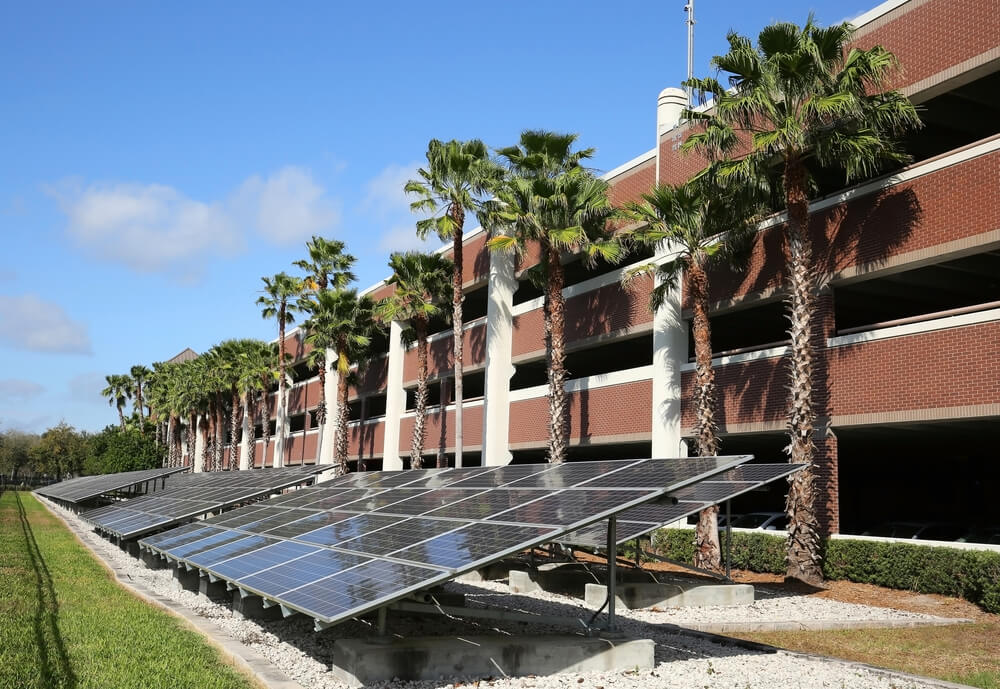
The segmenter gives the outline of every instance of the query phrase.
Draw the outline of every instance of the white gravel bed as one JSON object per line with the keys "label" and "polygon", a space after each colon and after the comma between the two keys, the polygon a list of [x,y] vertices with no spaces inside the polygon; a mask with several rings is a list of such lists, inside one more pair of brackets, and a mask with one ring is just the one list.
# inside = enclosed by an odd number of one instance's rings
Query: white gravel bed
{"label": "white gravel bed", "polygon": [[[499,678],[484,679],[451,677],[435,682],[389,682],[374,686],[396,689],[449,689],[462,685],[546,689],[577,687],[583,689],[695,687],[711,689],[797,689],[801,687],[834,687],[840,689],[920,689],[939,685],[933,682],[884,675],[846,663],[828,661],[784,653],[763,653],[679,633],[671,626],[695,620],[749,619],[890,619],[894,616],[913,617],[911,613],[810,598],[769,597],[750,606],[691,608],[660,613],[647,610],[618,612],[619,626],[626,635],[652,639],[655,643],[655,669],[592,673],[566,673],[541,677]],[[156,594],[189,607],[261,655],[306,689],[347,689],[329,670],[333,644],[336,638],[366,636],[372,632],[368,623],[350,621],[320,633],[313,632],[313,621],[300,615],[277,621],[253,621],[236,618],[228,604],[215,603],[198,594],[178,589],[170,569],[152,570],[94,532],[74,513],[49,503],[50,507],[86,531],[85,540],[95,552],[125,572],[126,576]],[[508,595],[506,583],[492,582],[469,584],[451,582],[446,590],[465,593],[467,605],[498,605],[545,614],[572,615],[589,619],[593,613],[577,599],[542,592],[525,595]],[[535,634],[567,630],[535,625],[465,621],[435,616],[417,617],[389,614],[389,631],[397,637],[484,634]]]}

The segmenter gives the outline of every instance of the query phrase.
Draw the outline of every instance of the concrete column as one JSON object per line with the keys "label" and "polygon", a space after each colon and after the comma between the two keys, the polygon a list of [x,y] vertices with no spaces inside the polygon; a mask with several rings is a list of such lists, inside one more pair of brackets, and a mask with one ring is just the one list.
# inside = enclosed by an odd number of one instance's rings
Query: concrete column
{"label": "concrete column", "polygon": [[496,466],[509,464],[512,456],[509,450],[510,402],[510,379],[515,371],[512,362],[512,344],[513,334],[512,319],[513,295],[517,288],[515,273],[515,257],[512,253],[492,252],[490,258],[490,269],[487,296],[485,383],[483,417],[482,462],[484,466]]}
{"label": "concrete column", "polygon": [[324,392],[327,408],[327,418],[325,423],[321,425],[318,434],[317,464],[333,464],[335,452],[336,421],[339,410],[339,401],[337,397],[337,389],[339,381],[339,375],[331,363],[336,360],[336,352],[332,349],[326,349],[325,356],[325,365],[327,369],[324,387]]}
{"label": "concrete column", "polygon": [[244,399],[241,427],[241,438],[239,450],[239,470],[250,470],[249,461],[250,444],[254,441],[254,429],[249,417],[247,406]]}
{"label": "concrete column", "polygon": [[195,437],[195,455],[192,459],[193,472],[198,473],[203,471],[204,464],[202,460],[206,441],[202,420],[202,416],[198,415],[196,422]]}
{"label": "concrete column", "polygon": [[667,457],[686,456],[686,448],[682,447],[681,428],[681,365],[688,360],[687,327],[681,315],[681,291],[679,287],[672,289],[666,302],[654,316],[653,339],[652,418],[652,457]]}
{"label": "concrete column", "polygon": [[403,363],[405,352],[401,337],[403,327],[399,321],[394,321],[390,324],[388,358],[385,424],[383,454],[383,470],[402,470],[403,464],[399,451],[400,425],[401,416],[405,411],[406,398],[403,386]]}
{"label": "concrete column", "polygon": [[[284,455],[285,443],[287,432],[287,419],[286,402],[279,393],[276,393],[276,423],[274,443],[274,458],[273,465],[275,468],[285,466]],[[286,387],[286,396],[287,394],[287,385]]]}

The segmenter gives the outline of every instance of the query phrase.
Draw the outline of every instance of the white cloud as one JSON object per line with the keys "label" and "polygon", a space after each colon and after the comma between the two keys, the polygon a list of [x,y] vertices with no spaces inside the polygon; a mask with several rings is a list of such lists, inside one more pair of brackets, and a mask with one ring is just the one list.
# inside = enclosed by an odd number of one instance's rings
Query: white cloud
{"label": "white cloud", "polygon": [[45,390],[44,386],[29,380],[19,379],[2,379],[0,382],[0,400],[7,401],[25,401],[37,396]]}
{"label": "white cloud", "polygon": [[139,272],[168,272],[187,283],[197,280],[207,261],[216,258],[228,258],[245,251],[248,239],[245,233],[248,227],[269,243],[285,245],[303,241],[312,234],[327,233],[340,224],[340,200],[331,197],[306,168],[287,166],[265,177],[255,175],[246,180],[223,200],[199,201],[168,185],[96,182],[84,187],[79,184],[66,184],[50,189],[67,218],[67,233],[80,245],[100,258],[119,263]]}
{"label": "white cloud", "polygon": [[13,297],[0,294],[0,341],[14,348],[40,352],[91,354],[91,345],[87,326],[72,319],[59,305],[44,300],[33,294]]}
{"label": "white cloud", "polygon": [[231,215],[223,204],[218,202],[207,203],[191,199],[172,187],[156,184],[143,185],[96,183],[82,189],[64,188],[53,192],[68,220],[67,233],[81,245],[101,258],[120,263],[140,272],[174,271],[193,262],[199,266],[210,257],[234,255],[243,249],[243,240]]}
{"label": "white cloud", "polygon": [[380,237],[378,248],[385,251],[432,250],[442,245],[440,239],[432,234],[425,240],[421,240],[416,234],[416,223],[422,216],[410,211],[410,203],[415,199],[404,192],[405,185],[409,180],[417,178],[418,163],[414,162],[407,165],[391,164],[384,169],[367,183],[360,210],[378,221],[385,228]]}
{"label": "white cloud", "polygon": [[328,232],[340,224],[341,216],[341,204],[339,200],[327,197],[325,189],[315,181],[308,170],[288,165],[264,179],[256,175],[246,180],[234,196],[233,204],[237,213],[248,214],[259,235],[277,244],[289,245],[309,239],[311,235]]}
{"label": "white cloud", "polygon": [[104,376],[97,372],[86,372],[73,377],[68,382],[70,399],[77,402],[88,403],[95,403],[104,399],[99,392],[107,385]]}

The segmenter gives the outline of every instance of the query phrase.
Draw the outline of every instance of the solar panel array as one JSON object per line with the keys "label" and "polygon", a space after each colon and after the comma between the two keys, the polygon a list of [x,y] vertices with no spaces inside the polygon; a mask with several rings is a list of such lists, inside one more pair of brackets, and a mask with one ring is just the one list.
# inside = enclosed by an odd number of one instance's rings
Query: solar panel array
{"label": "solar panel array", "polygon": [[123,538],[132,538],[177,524],[195,517],[267,495],[275,491],[309,481],[315,474],[330,468],[330,466],[306,466],[257,470],[196,473],[171,478],[167,488],[148,495],[84,512],[81,516],[101,531]]}
{"label": "solar panel array", "polygon": [[182,564],[315,618],[322,626],[354,617],[401,598],[583,526],[751,460],[749,456],[655,460],[635,460],[364,473],[351,474],[141,540],[139,544]]}
{"label": "solar panel array", "polygon": [[142,483],[185,471],[187,467],[171,467],[78,477],[60,482],[36,489],[36,492],[50,498],[72,503],[80,502],[114,492],[123,490]]}
{"label": "solar panel array", "polygon": [[[616,518],[616,544],[622,544],[635,539],[667,524],[685,518],[706,508],[726,501],[805,468],[806,464],[745,464],[724,472],[705,480],[670,493],[658,499],[620,513]],[[563,543],[581,546],[607,547],[607,522],[603,521],[565,535],[557,540]]]}

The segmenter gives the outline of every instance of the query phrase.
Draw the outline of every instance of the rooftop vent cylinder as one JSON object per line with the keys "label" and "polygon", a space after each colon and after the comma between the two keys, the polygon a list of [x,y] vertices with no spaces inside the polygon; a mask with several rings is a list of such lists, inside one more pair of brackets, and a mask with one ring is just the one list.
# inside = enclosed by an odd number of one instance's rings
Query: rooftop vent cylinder
{"label": "rooftop vent cylinder", "polygon": [[670,87],[663,90],[658,96],[657,113],[657,132],[659,137],[676,127],[680,121],[682,112],[687,106],[687,94],[683,89]]}

